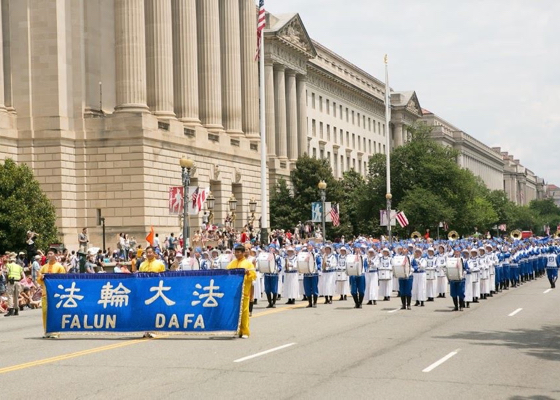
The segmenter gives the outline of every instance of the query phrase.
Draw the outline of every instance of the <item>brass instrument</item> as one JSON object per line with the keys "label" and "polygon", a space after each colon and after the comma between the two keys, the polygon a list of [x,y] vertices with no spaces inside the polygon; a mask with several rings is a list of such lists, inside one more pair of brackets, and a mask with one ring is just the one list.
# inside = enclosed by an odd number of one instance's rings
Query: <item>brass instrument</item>
{"label": "brass instrument", "polygon": [[521,231],[517,230],[513,230],[510,234],[510,237],[515,240],[520,239],[521,239],[522,235]]}
{"label": "brass instrument", "polygon": [[410,237],[413,239],[417,240],[422,238],[422,236],[418,231],[414,231],[411,235]]}
{"label": "brass instrument", "polygon": [[459,234],[457,232],[453,230],[448,233],[448,239],[452,241],[459,239]]}
{"label": "brass instrument", "polygon": [[555,239],[556,239],[560,238],[560,231],[555,231],[557,232],[553,235]]}

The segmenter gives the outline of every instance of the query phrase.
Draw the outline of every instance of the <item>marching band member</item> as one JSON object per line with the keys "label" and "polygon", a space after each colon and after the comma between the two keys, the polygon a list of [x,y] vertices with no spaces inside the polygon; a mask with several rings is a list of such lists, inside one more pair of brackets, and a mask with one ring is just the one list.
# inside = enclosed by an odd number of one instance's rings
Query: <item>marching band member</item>
{"label": "marching band member", "polygon": [[[409,277],[399,277],[398,279],[399,289],[399,293],[401,300],[402,305],[401,310],[407,309],[411,310],[412,289],[413,285],[413,277],[411,273]],[[407,252],[408,252],[407,248],[403,253],[404,256],[408,257]]]}
{"label": "marching band member", "polygon": [[427,299],[426,294],[426,268],[427,264],[426,260],[422,256],[422,250],[418,247],[414,252],[414,256],[410,265],[413,269],[413,277],[412,298],[415,302],[415,306],[424,306],[424,301],[428,300]]}
{"label": "marching band member", "polygon": [[212,249],[210,255],[211,255],[210,260],[210,268],[213,269],[218,269],[220,268],[220,264],[219,259],[220,252],[217,248],[213,248],[215,249]]}
{"label": "marching band member", "polygon": [[493,248],[491,244],[486,244],[485,249],[486,254],[485,257],[487,266],[488,264],[489,276],[489,292],[488,296],[492,298],[495,291],[495,283],[496,279],[495,272],[495,265],[496,261],[495,256],[493,253]]}
{"label": "marching band member", "polygon": [[447,264],[447,256],[445,252],[445,247],[442,243],[438,247],[438,253],[436,256],[437,283],[437,288],[438,298],[445,298],[445,296],[447,285],[447,277],[445,273],[445,268]]}
{"label": "marching band member", "polygon": [[189,256],[183,258],[180,263],[179,266],[179,270],[190,271],[196,270],[200,270],[200,265],[199,260],[195,257],[189,255]]}
{"label": "marching band member", "polygon": [[485,252],[485,248],[481,246],[478,250],[479,255],[478,260],[478,265],[480,272],[480,285],[481,299],[486,300],[490,292],[489,272],[489,268],[486,257]]}
{"label": "marching band member", "polygon": [[[362,304],[365,294],[365,288],[366,284],[365,279],[365,275],[364,274],[357,276],[350,276],[351,293],[355,303],[355,308],[362,308]],[[357,262],[361,265],[364,270],[368,267],[366,261],[362,255],[362,247],[358,244],[354,246],[354,253],[357,258]]]}
{"label": "marching band member", "polygon": [[251,256],[251,261],[255,268],[256,274],[256,278],[253,282],[254,292],[254,297],[253,304],[258,304],[258,300],[261,300],[262,298],[263,287],[262,274],[259,270],[257,263],[257,249],[253,248],[250,250]]}
{"label": "marching band member", "polygon": [[507,246],[503,245],[501,249],[500,256],[500,257],[502,261],[503,271],[502,269],[503,275],[502,273],[503,281],[503,289],[505,290],[509,290],[510,280],[511,279],[510,274],[510,262],[511,254],[508,249]]}
{"label": "marching band member", "polygon": [[427,250],[426,265],[426,296],[428,302],[433,302],[435,295],[437,292],[437,277],[436,264],[435,251],[433,247],[429,247]]}
{"label": "marching band member", "polygon": [[303,251],[309,252],[313,259],[316,267],[314,273],[307,273],[303,274],[303,282],[304,292],[308,302],[308,306],[305,308],[316,308],[317,301],[319,292],[318,287],[319,276],[318,272],[321,267],[321,257],[315,254],[312,244],[308,244],[307,248]]}
{"label": "marching band member", "polygon": [[350,291],[349,288],[348,276],[346,273],[346,265],[347,249],[344,245],[340,247],[338,261],[336,277],[336,294],[340,295],[339,301],[347,300],[347,295]]}
{"label": "marching band member", "polygon": [[379,279],[379,292],[380,296],[383,296],[383,301],[389,301],[393,289],[392,270],[390,251],[388,248],[383,248],[382,255],[379,259],[378,269]]}
{"label": "marching band member", "polygon": [[289,300],[285,304],[291,305],[295,304],[295,299],[299,297],[299,286],[297,264],[297,256],[293,247],[287,247],[287,256],[285,260],[285,279],[283,289],[283,296]]}
{"label": "marching band member", "polygon": [[466,308],[470,308],[470,303],[473,302],[473,273],[471,269],[471,266],[473,262],[470,258],[470,251],[467,249],[465,249],[461,252],[464,264],[467,265],[465,277],[465,290],[464,301],[466,304]]}
{"label": "marching band member", "polygon": [[322,280],[321,290],[322,290],[321,294],[325,297],[325,304],[332,304],[332,298],[335,292],[336,281],[336,271],[338,263],[337,258],[335,254],[333,254],[333,249],[331,245],[324,246],[324,254],[321,265],[322,267],[321,282]]}
{"label": "marching band member", "polygon": [[521,254],[519,250],[514,248],[511,252],[510,262],[509,264],[510,270],[510,274],[511,286],[514,288],[520,285],[520,269],[519,265]]}
{"label": "marching band member", "polygon": [[265,308],[275,308],[277,297],[279,285],[279,271],[281,271],[283,266],[282,259],[277,253],[276,255],[276,248],[272,243],[269,247],[269,251],[274,257],[276,265],[276,272],[272,273],[264,273],[264,286],[266,295],[268,302],[268,306]]}
{"label": "marching band member", "polygon": [[[452,297],[454,305],[454,311],[462,311],[464,307],[465,291],[465,280],[464,275],[461,280],[453,281],[449,281],[450,285],[450,296]],[[454,252],[454,257],[459,259],[461,258],[460,249],[456,248]],[[464,265],[464,271],[469,267]]]}
{"label": "marching band member", "polygon": [[476,248],[470,250],[469,264],[469,268],[471,275],[473,303],[478,303],[480,296],[480,270],[478,252]]}
{"label": "marching band member", "polygon": [[367,252],[366,265],[366,289],[365,291],[368,302],[367,305],[375,305],[379,294],[379,285],[378,274],[379,258],[376,254],[374,248],[369,248]]}
{"label": "marching band member", "polygon": [[557,280],[558,276],[558,268],[560,264],[560,254],[557,255],[553,246],[548,246],[548,252],[546,257],[547,261],[546,268],[547,276],[551,286],[551,288],[555,288],[555,284]]}
{"label": "marching band member", "polygon": [[200,261],[200,266],[201,270],[206,270],[210,269],[211,263],[211,262],[209,259],[209,254],[207,251],[203,251],[205,252],[202,252],[202,257]]}

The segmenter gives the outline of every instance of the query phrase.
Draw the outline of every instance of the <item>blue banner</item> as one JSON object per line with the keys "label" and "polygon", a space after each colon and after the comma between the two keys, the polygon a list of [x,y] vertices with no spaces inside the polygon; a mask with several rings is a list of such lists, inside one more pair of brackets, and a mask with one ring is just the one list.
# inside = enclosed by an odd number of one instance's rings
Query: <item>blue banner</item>
{"label": "blue banner", "polygon": [[115,274],[45,274],[45,283],[47,299],[47,333],[74,332],[133,332],[158,331],[182,333],[236,334],[239,326],[245,269],[233,269],[232,270],[178,271],[159,273]]}

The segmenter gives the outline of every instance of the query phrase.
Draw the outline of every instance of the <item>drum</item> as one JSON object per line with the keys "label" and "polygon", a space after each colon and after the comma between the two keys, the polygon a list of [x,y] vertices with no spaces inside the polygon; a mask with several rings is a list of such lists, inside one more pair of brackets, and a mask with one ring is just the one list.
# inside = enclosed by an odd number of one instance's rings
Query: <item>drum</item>
{"label": "drum", "polygon": [[219,268],[222,269],[226,269],[227,265],[233,260],[233,254],[229,253],[230,254],[226,253],[225,254],[221,254],[219,257]]}
{"label": "drum", "polygon": [[392,276],[391,270],[387,269],[379,269],[378,272],[379,276],[378,279],[381,280],[389,280],[393,277]]}
{"label": "drum", "polygon": [[409,258],[406,256],[395,256],[392,260],[393,271],[395,278],[408,278],[411,274],[411,267],[409,262]]}
{"label": "drum", "polygon": [[354,255],[348,255],[346,261],[347,259],[346,266],[346,272],[348,276],[362,276],[364,273],[363,260],[360,256]]}
{"label": "drum", "polygon": [[426,269],[426,279],[429,280],[435,280],[436,278],[436,270],[434,269]]}
{"label": "drum", "polygon": [[463,275],[464,269],[463,262],[462,258],[448,258],[446,268],[446,274],[449,281],[459,281],[463,279]]}
{"label": "drum", "polygon": [[313,254],[306,252],[302,252],[297,255],[297,259],[296,263],[298,272],[302,274],[310,274],[316,272],[316,266]]}
{"label": "drum", "polygon": [[196,259],[192,257],[187,257],[187,258],[183,260],[183,261],[182,269],[187,271],[198,270],[198,264]]}
{"label": "drum", "polygon": [[258,270],[262,273],[277,273],[277,267],[273,253],[263,252],[258,255],[257,260],[257,266]]}

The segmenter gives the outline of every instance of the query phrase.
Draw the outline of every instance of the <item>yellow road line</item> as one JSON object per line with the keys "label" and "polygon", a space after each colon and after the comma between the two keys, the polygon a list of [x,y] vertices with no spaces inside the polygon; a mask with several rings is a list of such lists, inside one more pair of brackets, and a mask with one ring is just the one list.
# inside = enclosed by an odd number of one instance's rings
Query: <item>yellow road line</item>
{"label": "yellow road line", "polygon": [[[67,354],[20,364],[8,367],[0,368],[0,374],[2,374],[15,371],[33,367],[65,360],[83,356],[96,353],[132,345],[148,341],[149,339],[141,338],[143,339],[135,339],[120,343],[113,344]],[[307,304],[302,304],[294,306],[275,309],[259,313],[253,316],[252,318],[263,316],[298,308],[304,307]],[[159,339],[168,335],[159,335],[154,339]]]}

